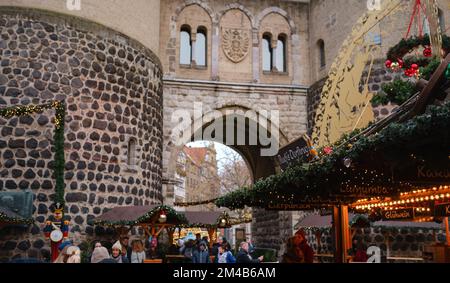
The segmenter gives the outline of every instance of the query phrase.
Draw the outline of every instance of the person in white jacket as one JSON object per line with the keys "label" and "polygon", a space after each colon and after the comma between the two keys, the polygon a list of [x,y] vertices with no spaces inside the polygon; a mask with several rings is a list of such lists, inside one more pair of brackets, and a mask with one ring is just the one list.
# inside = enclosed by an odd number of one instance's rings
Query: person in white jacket
{"label": "person in white jacket", "polygon": [[144,250],[144,246],[141,240],[134,240],[132,243],[131,264],[132,263],[143,263],[146,258],[146,255]]}

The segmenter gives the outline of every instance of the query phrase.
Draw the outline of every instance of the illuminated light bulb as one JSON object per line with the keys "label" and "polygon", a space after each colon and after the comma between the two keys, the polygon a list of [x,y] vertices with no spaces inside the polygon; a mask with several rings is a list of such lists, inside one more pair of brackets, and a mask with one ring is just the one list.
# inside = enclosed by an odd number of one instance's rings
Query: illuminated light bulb
{"label": "illuminated light bulb", "polygon": [[406,203],[410,203],[410,202],[409,198],[406,202]]}
{"label": "illuminated light bulb", "polygon": [[433,191],[436,191],[438,189],[435,187],[433,187]]}
{"label": "illuminated light bulb", "polygon": [[440,198],[444,198],[445,196],[446,195],[442,194],[441,193]]}
{"label": "illuminated light bulb", "polygon": [[450,194],[446,194],[446,197],[449,198],[450,196]]}
{"label": "illuminated light bulb", "polygon": [[424,198],[422,197],[421,196],[420,201],[424,201]]}
{"label": "illuminated light bulb", "polygon": [[435,199],[438,200],[439,198],[438,194],[437,196],[436,194]]}
{"label": "illuminated light bulb", "polygon": [[431,196],[430,199],[433,200],[434,200],[434,196]]}
{"label": "illuminated light bulb", "polygon": [[427,208],[427,212],[430,212],[432,210],[429,208]]}

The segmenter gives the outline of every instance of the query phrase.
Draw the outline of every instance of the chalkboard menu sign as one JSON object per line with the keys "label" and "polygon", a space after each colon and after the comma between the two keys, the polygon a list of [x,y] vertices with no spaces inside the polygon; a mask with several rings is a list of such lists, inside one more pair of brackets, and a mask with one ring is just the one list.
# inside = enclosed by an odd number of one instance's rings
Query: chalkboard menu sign
{"label": "chalkboard menu sign", "polygon": [[286,146],[280,149],[279,153],[277,157],[279,165],[282,171],[286,170],[290,166],[296,163],[301,162],[306,162],[310,154],[311,146],[309,142],[309,138],[306,136],[301,137],[303,138],[298,139]]}

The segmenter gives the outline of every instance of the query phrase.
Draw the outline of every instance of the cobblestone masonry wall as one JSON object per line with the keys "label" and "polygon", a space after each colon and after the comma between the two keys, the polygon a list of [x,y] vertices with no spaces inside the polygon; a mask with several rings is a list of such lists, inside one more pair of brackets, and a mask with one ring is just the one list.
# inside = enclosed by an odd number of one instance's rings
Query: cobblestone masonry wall
{"label": "cobblestone masonry wall", "polygon": [[[37,104],[56,99],[64,101],[67,105],[65,136],[65,151],[66,215],[70,220],[70,238],[85,239],[104,231],[87,224],[108,208],[124,205],[146,205],[162,201],[161,182],[162,149],[162,72],[158,58],[149,50],[138,43],[102,26],[79,19],[31,10],[1,8],[0,13],[0,63],[0,107]],[[49,111],[41,114],[9,119],[0,119],[0,190],[5,191],[31,189],[35,197],[34,210],[35,225],[26,229],[2,229],[0,236],[0,257],[30,256],[39,258],[48,254],[48,242],[43,240],[42,228],[51,214],[49,209],[54,193],[54,181],[52,177],[53,155],[53,112]],[[131,138],[136,140],[136,166],[129,166],[127,162],[128,144]]]}

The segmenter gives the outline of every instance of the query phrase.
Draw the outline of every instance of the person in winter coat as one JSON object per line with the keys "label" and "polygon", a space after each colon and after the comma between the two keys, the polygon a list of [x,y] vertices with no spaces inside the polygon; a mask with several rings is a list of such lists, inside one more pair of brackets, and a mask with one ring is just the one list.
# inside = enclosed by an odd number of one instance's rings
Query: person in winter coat
{"label": "person in winter coat", "polygon": [[367,263],[368,259],[368,256],[366,250],[367,250],[361,241],[355,240],[354,239],[353,246],[351,252],[352,257],[353,255],[353,262],[360,263]]}
{"label": "person in winter coat", "polygon": [[80,249],[76,246],[70,246],[67,250],[67,255],[68,257],[66,263],[70,264],[74,264],[81,263],[81,253]]}
{"label": "person in winter coat", "polygon": [[122,252],[122,247],[119,241],[117,241],[112,247],[112,249],[111,258],[117,262],[118,263],[129,263],[127,256],[123,255]]}
{"label": "person in winter coat", "polygon": [[193,260],[193,256],[195,248],[195,242],[194,240],[190,240],[186,242],[185,242],[183,246],[180,249],[180,254],[183,255],[184,255],[186,261],[188,262],[192,262]]}
{"label": "person in winter coat", "polygon": [[220,264],[227,263],[236,263],[236,259],[229,248],[229,244],[224,244],[220,247],[219,248],[219,252],[217,256],[216,257],[215,262]]}
{"label": "person in winter coat", "polygon": [[129,239],[128,235],[125,235],[120,237],[120,242],[122,249],[121,253],[122,253],[123,256],[127,257],[128,261],[130,262],[131,260],[132,248],[129,244]]}
{"label": "person in winter coat", "polygon": [[144,246],[141,240],[134,240],[132,243],[131,262],[132,263],[143,263],[146,258],[146,254],[144,250]]}
{"label": "person in winter coat", "polygon": [[247,264],[250,263],[259,263],[263,261],[264,257],[262,256],[258,257],[260,258],[254,259],[252,258],[249,253],[249,244],[246,242],[242,242],[240,245],[240,250],[236,257],[236,262],[239,263]]}
{"label": "person in winter coat", "polygon": [[289,238],[286,244],[286,252],[283,256],[281,262],[282,263],[290,263],[288,264],[295,263],[305,263],[305,257],[303,252],[297,244],[296,241],[296,237],[293,237]]}
{"label": "person in winter coat", "polygon": [[305,263],[314,263],[314,253],[313,249],[309,246],[306,239],[306,235],[303,229],[301,229],[295,233],[295,245],[299,248],[300,248],[303,253]]}
{"label": "person in winter coat", "polygon": [[99,243],[97,243],[91,257],[91,263],[116,263],[116,261],[112,260],[110,257],[108,250]]}
{"label": "person in winter coat", "polygon": [[200,242],[198,248],[193,252],[192,263],[210,263],[210,259],[208,250],[205,242]]}

